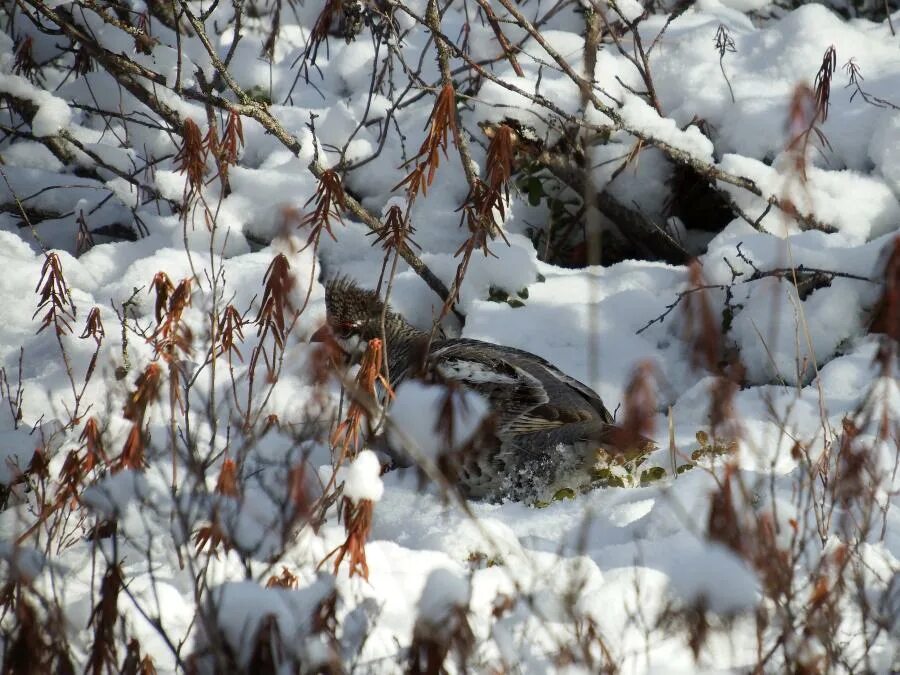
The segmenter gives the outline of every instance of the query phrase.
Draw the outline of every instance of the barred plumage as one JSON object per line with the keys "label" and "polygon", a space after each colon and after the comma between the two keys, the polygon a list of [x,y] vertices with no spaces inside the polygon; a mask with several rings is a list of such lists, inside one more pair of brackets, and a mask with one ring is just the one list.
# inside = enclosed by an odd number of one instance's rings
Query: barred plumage
{"label": "barred plumage", "polygon": [[486,397],[494,417],[494,439],[479,446],[464,463],[459,477],[461,490],[470,498],[498,501],[505,498],[527,501],[545,499],[550,491],[562,486],[579,487],[589,481],[599,450],[620,454],[621,449],[611,448],[615,420],[594,391],[541,358],[526,351],[466,338],[429,340],[429,334],[413,327],[399,314],[386,307],[375,292],[362,289],[349,280],[341,279],[330,282],[326,288],[328,327],[341,346],[350,354],[359,353],[367,341],[381,336],[383,317],[391,385],[396,386],[408,377],[419,374],[431,380],[454,381]]}

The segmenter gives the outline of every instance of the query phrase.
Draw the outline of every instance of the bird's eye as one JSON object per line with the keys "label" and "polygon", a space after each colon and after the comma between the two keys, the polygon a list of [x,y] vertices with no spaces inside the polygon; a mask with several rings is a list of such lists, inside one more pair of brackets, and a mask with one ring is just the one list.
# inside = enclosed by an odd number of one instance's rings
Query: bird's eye
{"label": "bird's eye", "polygon": [[336,332],[339,337],[346,339],[351,337],[354,333],[356,327],[351,323],[340,323],[336,328]]}

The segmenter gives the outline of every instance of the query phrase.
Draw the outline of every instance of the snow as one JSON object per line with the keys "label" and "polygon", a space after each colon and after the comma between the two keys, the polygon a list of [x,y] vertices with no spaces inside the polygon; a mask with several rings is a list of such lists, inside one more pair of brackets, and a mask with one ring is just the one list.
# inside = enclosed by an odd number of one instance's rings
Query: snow
{"label": "snow", "polygon": [[889,186],[896,191],[900,186],[900,159],[891,150],[897,143],[900,136],[900,113],[884,116],[881,124],[877,127],[872,136],[868,150],[869,157],[874,164],[878,166],[881,174],[888,182]]}
{"label": "snow", "polygon": [[97,511],[107,518],[115,518],[121,515],[131,501],[146,499],[148,490],[146,479],[142,473],[131,470],[126,470],[112,475],[89,487],[82,496],[84,503],[89,507]]}
{"label": "snow", "polygon": [[[274,619],[274,627],[279,637],[275,638],[291,653],[313,665],[321,659],[304,658],[320,652],[312,641],[290,639],[294,636],[306,635],[310,632],[309,619],[316,605],[324,599],[333,589],[333,584],[326,576],[319,576],[307,587],[300,590],[291,590],[278,588],[262,589],[254,582],[230,582],[213,589],[209,601],[209,612],[212,619],[222,630],[230,647],[235,650],[239,664],[243,667],[248,666],[260,632],[269,618]],[[215,672],[214,662],[205,664],[210,672]]]}
{"label": "snow", "polygon": [[43,145],[37,142],[23,141],[3,149],[3,156],[6,163],[25,168],[31,168],[49,171],[59,171],[63,168],[63,164]]}
{"label": "snow", "polygon": [[629,127],[640,130],[644,133],[701,160],[709,161],[713,160],[713,143],[701,133],[696,126],[691,126],[683,131],[677,128],[677,124],[674,120],[662,117],[645,102],[637,97],[630,96],[619,110],[624,121]]}
{"label": "snow", "polygon": [[816,363],[827,361],[843,341],[859,333],[862,327],[862,318],[853,282],[836,279],[828,296],[814,293],[806,300],[800,301],[792,284],[786,281],[760,280],[735,321],[733,335],[740,349],[750,380],[761,383],[774,380],[794,384],[808,382]]}
{"label": "snow", "polygon": [[[650,365],[656,401],[650,434],[660,447],[633,467],[612,467],[629,487],[603,486],[536,504],[464,502],[427,485],[432,466],[464,452],[490,428],[490,406],[476,393],[411,379],[399,384],[383,419],[364,421],[386,432],[346,458],[329,441],[349,405],[316,345],[306,342],[325,318],[323,280],[344,274],[373,289],[391,265],[365,226],[347,211],[316,250],[305,245],[317,182],[308,165],[368,161],[342,178],[345,190],[375,215],[410,208],[415,254],[449,287],[470,231],[459,219],[469,187],[452,143],[427,193],[411,203],[399,184],[426,134],[439,73],[431,36],[397,5],[394,18],[401,33],[377,48],[368,24],[354,41],[333,34],[305,78],[295,61],[305,49],[321,5],[309,2],[283,13],[272,62],[258,56],[273,15],[245,16],[232,73],[302,147],[297,156],[250,116],[243,119],[244,142],[225,191],[209,158],[202,202],[181,209],[187,179],[175,162],[180,137],[103,70],[67,76],[72,55],[18,14],[0,40],[0,91],[36,107],[30,124],[5,105],[0,149],[0,569],[37,608],[58,608],[78,668],[85,669],[101,577],[112,563],[124,572],[117,634],[137,639],[160,673],[249,669],[264,629],[277,631],[283,669],[397,672],[418,629],[446,637],[464,616],[476,638],[469,664],[473,672],[549,672],[571,657],[573,672],[594,672],[604,663],[623,673],[750,672],[760,654],[781,643],[764,669],[783,670],[838,648],[859,671],[893,672],[900,647],[900,533],[896,433],[900,410],[896,359],[885,366],[885,341],[869,329],[900,223],[900,67],[896,41],[880,7],[861,18],[862,2],[836,10],[811,2],[794,9],[760,0],[702,0],[673,20],[648,56],[661,114],[646,102],[644,79],[607,37],[596,55],[595,94],[622,117],[624,129],[584,103],[580,90],[536,41],[491,3],[526,75],[519,78],[482,15],[453,2],[441,13],[444,36],[466,41],[485,73],[469,81],[453,56],[461,130],[469,135],[474,168],[484,177],[487,143],[477,124],[515,117],[551,146],[563,138],[561,123],[520,89],[603,131],[582,149],[594,186],[676,233],[699,261],[705,292],[693,292],[687,265],[627,259],[608,266],[566,267],[545,261],[545,243],[530,238],[565,206],[576,212],[575,230],[596,214],[578,210],[578,195],[535,173],[556,200],[533,204],[515,185],[489,254],[475,250],[459,292],[459,312],[443,321],[445,333],[530,351],[596,391],[619,420],[626,419],[629,384]],[[763,196],[721,180],[716,183],[753,222],[707,223],[667,212],[674,167],[661,151],[647,146],[623,167],[637,140],[629,130],[653,137],[721,171],[753,180]],[[87,454],[86,423],[96,417],[106,457],[118,458],[134,423],[122,414],[149,365],[159,366],[164,379],[139,432],[148,468],[87,468],[77,496],[64,492],[67,457]],[[838,50],[823,144],[813,135],[804,178],[787,151],[789,102],[798,84],[812,85],[826,48]],[[744,371],[728,402],[741,436],[710,438],[717,403],[724,402],[718,369],[695,365],[689,336],[698,328],[685,297],[708,300],[724,360],[739,359]],[[86,10],[84,21],[109,53],[131,55],[173,84],[180,66],[173,31],[152,18],[153,54],[135,54],[134,39]],[[174,282],[192,279],[192,295],[182,319],[191,350],[156,353],[154,275],[162,271]],[[36,289],[48,251],[58,256],[75,310],[71,332],[41,331]],[[429,331],[444,303],[402,259],[391,282],[391,306],[416,326]],[[584,68],[583,10],[563,3],[541,25],[541,35],[581,73]],[[294,280],[284,291],[287,334],[280,344],[258,323],[268,268],[279,254],[286,256]],[[352,503],[373,502],[364,543],[367,577],[335,562],[349,535],[340,500],[328,501],[337,485]],[[831,647],[807,635],[825,614],[812,600],[843,573]],[[183,91],[198,93],[197,70],[213,75],[208,53],[182,34],[180,74]],[[224,57],[235,40],[232,3],[210,8],[206,10],[214,48]],[[25,35],[32,37],[46,80],[42,87],[15,70],[14,50]],[[180,117],[209,128],[203,104],[159,84],[155,91]],[[435,375],[511,385],[514,378],[455,360]],[[229,304],[242,319],[236,352],[210,344],[225,328],[212,319]],[[78,149],[67,165],[45,144],[62,130],[102,159],[115,173]],[[695,656],[684,621],[703,610],[710,634]],[[639,21],[643,47],[648,49],[669,18],[658,11]],[[854,93],[842,65],[853,58],[865,92],[893,105],[873,105]],[[736,511],[732,523],[711,537],[726,482]],[[826,228],[802,225],[768,204],[787,200]],[[82,334],[93,307],[105,326],[101,346]],[[719,25],[726,26],[737,48],[721,57],[713,42]],[[383,448],[420,466],[381,471]],[[646,2],[615,3],[630,21],[641,15]],[[554,3],[524,3],[520,9],[536,20]],[[0,612],[0,635],[13,635],[15,612]],[[92,247],[79,242],[79,215],[95,233]],[[850,420],[860,428],[851,452],[841,444]],[[868,511],[851,500],[855,489],[874,495]],[[224,643],[236,661],[223,667],[213,655]],[[134,229],[134,240],[101,233],[116,226]],[[801,283],[810,270],[825,271],[810,290]],[[370,95],[373,65],[381,66],[378,90]],[[787,616],[794,640],[778,643]],[[794,593],[780,596],[773,588],[787,579]],[[97,106],[117,112],[107,120],[91,111]],[[219,480],[233,470],[237,492]],[[423,16],[427,2],[403,4]],[[43,478],[27,472],[46,459]]]}
{"label": "snow", "polygon": [[31,122],[32,133],[37,137],[51,136],[68,127],[71,119],[71,110],[64,100],[34,86],[26,79],[17,75],[0,73],[0,92],[29,101],[38,107]]}
{"label": "snow", "polygon": [[[410,452],[414,458],[421,456],[433,460],[443,453],[463,446],[479,428],[488,412],[487,401],[477,393],[469,391],[452,392],[442,385],[429,385],[414,381],[406,381],[398,387],[391,409],[391,416],[395,426],[388,434],[400,451]],[[452,429],[452,439],[441,433],[441,410],[448,396],[452,397],[452,419],[446,428]]]}
{"label": "snow", "polygon": [[703,549],[702,553],[689,559],[681,559],[670,580],[672,587],[681,599],[688,603],[703,603],[718,614],[733,614],[753,606],[757,598],[758,593],[756,576],[746,563],[732,552],[721,546],[715,545]]}
{"label": "snow", "polygon": [[468,582],[458,573],[448,569],[439,568],[430,573],[417,605],[419,619],[435,626],[440,626],[446,622],[451,611],[460,607],[465,608],[468,603],[470,591]]}
{"label": "snow", "polygon": [[376,502],[380,500],[384,492],[384,485],[380,478],[381,466],[375,453],[369,450],[363,450],[352,462],[343,475],[344,487],[344,496],[356,503],[365,500]]}

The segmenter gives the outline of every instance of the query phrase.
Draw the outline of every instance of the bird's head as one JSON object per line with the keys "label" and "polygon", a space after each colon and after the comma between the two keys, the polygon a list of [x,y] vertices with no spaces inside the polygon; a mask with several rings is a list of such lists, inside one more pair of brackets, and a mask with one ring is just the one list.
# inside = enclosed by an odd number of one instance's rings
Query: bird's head
{"label": "bird's head", "polygon": [[[323,341],[329,337],[333,338],[344,351],[351,355],[364,351],[368,341],[381,336],[382,332],[381,324],[384,304],[375,291],[363,289],[347,278],[337,278],[326,283],[326,324],[310,337],[312,341]],[[385,328],[390,339],[394,325],[405,325],[405,321],[389,309],[385,318]]]}

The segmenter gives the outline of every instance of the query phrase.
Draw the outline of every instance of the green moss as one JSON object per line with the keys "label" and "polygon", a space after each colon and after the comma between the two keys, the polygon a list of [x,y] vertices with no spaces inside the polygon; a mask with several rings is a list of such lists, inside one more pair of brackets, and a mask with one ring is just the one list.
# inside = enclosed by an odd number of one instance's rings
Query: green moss
{"label": "green moss", "polygon": [[258,85],[250,88],[245,91],[249,99],[261,104],[268,105],[272,104],[270,93],[268,89]]}
{"label": "green moss", "polygon": [[737,448],[737,442],[732,439],[711,439],[706,432],[701,430],[696,433],[695,437],[699,447],[691,453],[691,459],[696,462],[706,457],[715,457],[727,455],[734,453]]}
{"label": "green moss", "polygon": [[663,467],[655,466],[642,471],[640,478],[641,485],[647,485],[659,481],[667,476],[667,472]]}
{"label": "green moss", "polygon": [[489,556],[485,553],[480,551],[472,551],[469,555],[466,561],[471,569],[483,569],[497,566],[501,566],[505,563],[502,558],[498,556]]}
{"label": "green moss", "polygon": [[509,294],[504,290],[495,286],[491,286],[489,290],[488,296],[488,300],[492,302],[507,302],[509,298]]}
{"label": "green moss", "polygon": [[[488,300],[492,302],[502,303],[506,303],[515,308],[523,307],[526,304],[516,297],[511,297],[508,292],[501,288],[491,286],[488,293]],[[527,287],[516,292],[519,298],[528,299],[528,294]]]}
{"label": "green moss", "polygon": [[542,180],[536,176],[532,175],[519,183],[520,189],[527,194],[529,204],[533,207],[538,206],[545,195]]}

